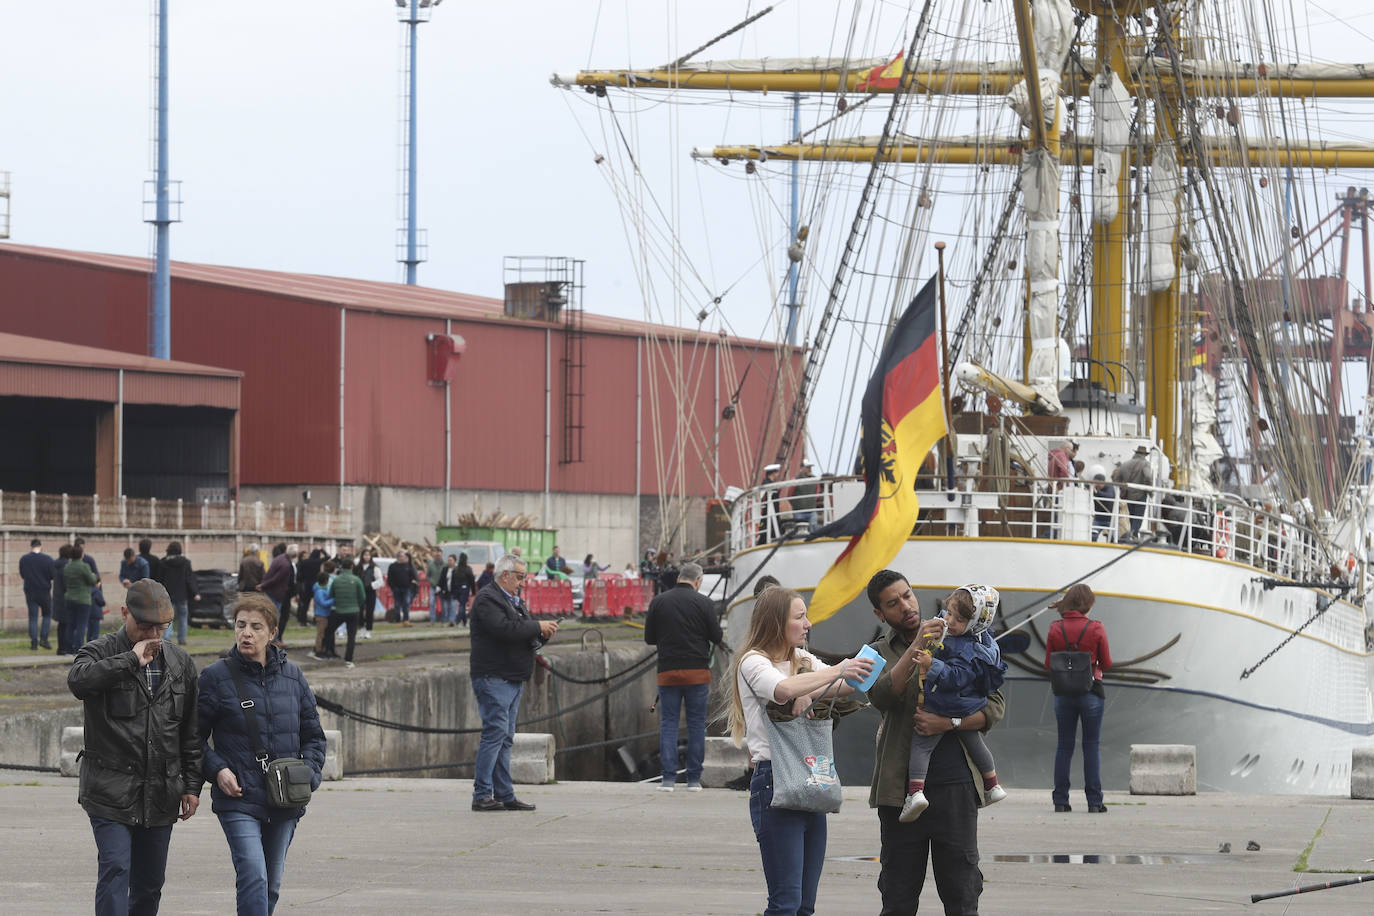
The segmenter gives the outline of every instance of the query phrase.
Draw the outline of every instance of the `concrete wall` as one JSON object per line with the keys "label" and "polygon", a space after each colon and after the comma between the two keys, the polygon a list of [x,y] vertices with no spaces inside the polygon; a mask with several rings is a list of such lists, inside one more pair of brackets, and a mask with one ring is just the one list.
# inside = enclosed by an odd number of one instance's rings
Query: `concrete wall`
{"label": "concrete wall", "polygon": [[[705,499],[689,498],[684,520],[678,525],[676,502],[667,520],[661,519],[658,497],[624,495],[551,492],[546,503],[543,492],[454,489],[448,502],[454,522],[460,514],[477,510],[483,516],[499,511],[511,516],[527,514],[537,517],[537,527],[557,529],[564,557],[577,564],[589,553],[618,573],[629,563],[637,564],[645,549],[663,544],[675,554],[705,549]],[[360,532],[384,531],[414,542],[433,541],[437,524],[445,524],[445,492],[441,489],[370,486],[345,486],[341,503],[338,484],[242,487],[242,500],[299,505],[303,488],[310,487],[313,506],[351,506]],[[639,544],[635,541],[636,513],[639,519]]]}
{"label": "concrete wall", "polygon": [[194,569],[225,569],[236,572],[245,546],[254,542],[269,545],[281,540],[304,545],[330,545],[332,540],[315,538],[299,533],[228,531],[165,531],[111,530],[89,531],[0,527],[0,630],[27,632],[27,608],[18,569],[19,559],[28,552],[31,539],[40,538],[43,552],[56,559],[61,544],[72,542],[79,535],[85,538],[85,549],[97,562],[107,603],[107,614],[118,614],[125,591],[118,581],[119,567],[125,547],[137,550],[138,541],[145,537],[153,539],[153,553],[163,556],[169,540],[179,540]]}
{"label": "concrete wall", "polygon": [[[480,730],[481,721],[472,691],[466,656],[454,662],[391,668],[374,676],[356,676],[367,670],[366,665],[346,675],[342,672],[310,677],[317,696],[378,718],[429,727]],[[622,689],[560,717],[520,727],[519,731],[552,733],[559,749],[651,732],[656,733],[629,745],[637,760],[657,747],[658,716],[650,711],[656,697],[656,666],[650,662]],[[379,728],[321,711],[324,727],[342,732],[341,753],[345,774],[376,767],[403,767],[474,760],[479,734],[435,735]],[[80,705],[73,699],[69,707],[0,717],[0,762],[57,767],[60,754],[60,728],[81,723]],[[520,722],[561,711],[604,692],[600,684],[575,685],[538,668],[521,701]],[[559,779],[615,779],[625,772],[614,756],[617,744],[558,756],[556,769]],[[581,679],[601,678],[607,662],[599,647],[584,650],[572,645],[548,647],[545,651],[559,672]],[[607,650],[610,672],[622,671],[647,655],[648,646],[613,644]],[[423,769],[395,775],[471,778],[472,767],[453,769]],[[720,695],[719,672],[712,694],[713,709]],[[685,741],[685,725],[679,730]]]}

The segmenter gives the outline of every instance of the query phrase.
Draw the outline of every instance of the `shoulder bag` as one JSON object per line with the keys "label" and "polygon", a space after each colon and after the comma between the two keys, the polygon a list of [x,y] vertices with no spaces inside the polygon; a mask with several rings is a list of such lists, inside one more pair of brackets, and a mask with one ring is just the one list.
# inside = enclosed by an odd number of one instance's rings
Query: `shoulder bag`
{"label": "shoulder bag", "polygon": [[[1091,652],[1078,650],[1078,646],[1091,622],[1085,620],[1085,626],[1068,650],[1050,653],[1050,677],[1053,694],[1057,696],[1081,696],[1090,692],[1093,685],[1093,678]],[[1059,621],[1065,644],[1069,645],[1063,619]]]}
{"label": "shoulder bag", "polygon": [[[766,713],[764,717],[769,739],[773,779],[773,796],[770,807],[816,813],[838,813],[842,803],[842,788],[834,762],[833,739],[833,725],[830,718],[810,718],[807,714],[832,686],[837,690],[842,675],[836,677],[806,709],[789,721],[774,722]],[[750,691],[766,706],[767,702],[749,683]]]}
{"label": "shoulder bag", "polygon": [[246,695],[242,674],[239,666],[230,659],[225,659],[223,663],[228,667],[233,678],[244,714],[248,735],[253,745],[255,758],[262,769],[271,807],[282,808],[299,808],[308,804],[312,796],[312,769],[301,758],[279,758],[271,760],[262,740],[256,717],[254,701]]}

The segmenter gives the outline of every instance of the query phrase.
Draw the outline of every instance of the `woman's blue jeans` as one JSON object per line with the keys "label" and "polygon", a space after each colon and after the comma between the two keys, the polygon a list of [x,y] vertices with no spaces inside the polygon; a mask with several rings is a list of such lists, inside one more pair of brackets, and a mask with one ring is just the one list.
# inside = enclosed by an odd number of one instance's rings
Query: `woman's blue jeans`
{"label": "woman's blue jeans", "polygon": [[1069,805],[1070,771],[1080,719],[1083,733],[1083,765],[1085,794],[1089,806],[1103,805],[1103,794],[1100,771],[1100,739],[1105,699],[1091,692],[1080,696],[1055,696],[1054,705],[1058,728],[1058,739],[1054,772],[1053,804]]}
{"label": "woman's blue jeans", "polygon": [[772,808],[773,784],[771,760],[756,763],[750,787],[750,815],[759,847],[768,890],[768,902],[763,916],[810,916],[814,913],[818,886],[824,863],[827,835],[827,822],[824,814]]}
{"label": "woman's blue jeans", "polygon": [[296,816],[264,821],[243,812],[226,812],[218,815],[229,846],[236,876],[237,913],[241,916],[269,916],[277,905],[283,878],[285,859],[298,822]]}
{"label": "woman's blue jeans", "polygon": [[440,598],[442,610],[442,622],[447,623],[452,623],[456,621],[457,605],[457,598],[445,597]]}

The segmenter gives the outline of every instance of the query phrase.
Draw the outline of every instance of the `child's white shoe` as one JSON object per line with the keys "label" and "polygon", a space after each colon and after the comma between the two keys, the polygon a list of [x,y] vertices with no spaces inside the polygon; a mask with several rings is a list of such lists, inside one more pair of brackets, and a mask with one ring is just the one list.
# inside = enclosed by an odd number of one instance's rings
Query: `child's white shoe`
{"label": "child's white shoe", "polygon": [[990,805],[1000,801],[1007,797],[1007,792],[999,785],[995,785],[986,792],[986,804]]}
{"label": "child's white shoe", "polygon": [[914,822],[930,804],[922,791],[917,791],[916,793],[906,796],[899,818],[900,822],[907,823]]}

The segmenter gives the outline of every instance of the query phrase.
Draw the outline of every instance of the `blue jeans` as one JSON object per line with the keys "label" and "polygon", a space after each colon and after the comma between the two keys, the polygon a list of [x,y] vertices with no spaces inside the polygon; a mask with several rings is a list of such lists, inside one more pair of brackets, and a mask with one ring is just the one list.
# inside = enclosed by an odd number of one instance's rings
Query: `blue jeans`
{"label": "blue jeans", "polygon": [[94,608],[89,604],[78,604],[67,602],[67,621],[68,647],[74,655],[88,640],[87,632],[91,615]]}
{"label": "blue jeans", "polygon": [[409,621],[410,617],[410,604],[415,596],[415,592],[408,590],[401,590],[400,592],[393,595],[394,601],[394,606],[398,612],[398,621]]}
{"label": "blue jeans", "polygon": [[174,611],[174,620],[168,624],[163,636],[164,640],[170,637],[175,626],[176,639],[178,644],[185,645],[187,637],[188,613],[188,601],[171,601]]}
{"label": "blue jeans", "polygon": [[774,791],[770,760],[756,763],[750,787],[750,815],[761,856],[768,892],[768,902],[763,916],[809,916],[814,913],[818,886],[824,863],[827,834],[825,814],[770,808]]}
{"label": "blue jeans", "polygon": [[704,759],[706,715],[710,684],[695,685],[659,685],[658,690],[660,725],[660,754],[662,765],[662,785],[672,786],[676,780],[679,760],[678,745],[679,717],[680,709],[685,702],[688,735],[686,769],[687,782],[694,785],[700,782]]}
{"label": "blue jeans", "polygon": [[1058,728],[1058,740],[1054,772],[1053,804],[1069,805],[1070,771],[1080,717],[1082,722],[1084,786],[1087,802],[1091,807],[1103,805],[1103,794],[1100,772],[1100,738],[1105,700],[1093,693],[1080,696],[1054,696],[1054,705]]}
{"label": "blue jeans", "polygon": [[86,641],[94,640],[100,637],[100,632],[104,614],[104,608],[93,603],[90,607],[87,630],[85,637]]}
{"label": "blue jeans", "polygon": [[158,911],[164,881],[168,847],[172,830],[171,825],[153,828],[137,827],[94,816],[89,816],[98,852],[98,876],[95,898],[95,916],[150,916]]}
{"label": "blue jeans", "polygon": [[473,801],[479,801],[488,798],[503,802],[513,800],[515,796],[510,770],[510,755],[524,683],[497,677],[474,677],[472,681],[483,726],[475,763]]}
{"label": "blue jeans", "polygon": [[[39,641],[47,642],[50,634],[51,620],[51,599],[50,595],[31,596],[26,593],[25,597],[28,613],[29,638],[32,646]],[[41,617],[41,633],[38,625]]]}
{"label": "blue jeans", "polygon": [[442,621],[446,623],[452,623],[456,621],[457,607],[457,601],[455,598],[445,597],[440,599],[442,608]]}
{"label": "blue jeans", "polygon": [[237,913],[241,916],[269,916],[278,904],[286,856],[298,823],[296,816],[264,821],[244,812],[227,812],[217,815],[229,846],[236,875]]}

